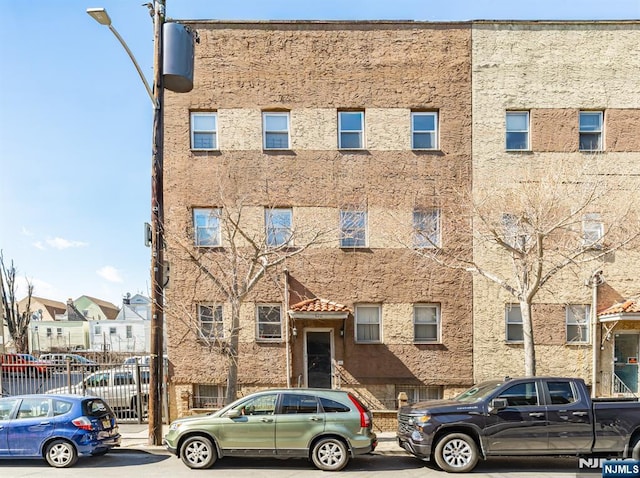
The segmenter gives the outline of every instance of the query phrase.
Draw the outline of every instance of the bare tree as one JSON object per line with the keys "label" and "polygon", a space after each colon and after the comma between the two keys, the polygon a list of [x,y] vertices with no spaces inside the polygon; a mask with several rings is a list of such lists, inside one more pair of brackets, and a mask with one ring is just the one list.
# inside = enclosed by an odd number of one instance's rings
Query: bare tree
{"label": "bare tree", "polygon": [[28,334],[29,324],[32,313],[30,309],[33,290],[33,286],[27,279],[27,286],[26,309],[21,312],[16,295],[16,269],[12,260],[8,269],[5,265],[4,256],[0,250],[0,282],[3,322],[6,322],[10,336],[18,353],[28,353]]}
{"label": "bare tree", "polygon": [[532,305],[537,295],[553,278],[583,272],[586,264],[597,263],[617,251],[628,247],[640,234],[640,222],[638,218],[638,190],[629,177],[616,176],[598,171],[596,160],[588,162],[583,168],[557,165],[552,169],[543,170],[533,167],[528,170],[521,168],[507,185],[495,179],[480,182],[488,187],[475,186],[473,193],[467,192],[461,203],[469,205],[470,212],[467,220],[473,224],[474,253],[471,257],[455,244],[436,244],[432,225],[414,221],[413,239],[409,241],[404,237],[406,245],[415,249],[416,253],[446,266],[466,270],[499,286],[510,294],[519,303],[522,317],[525,375],[536,375],[535,339],[531,316]]}
{"label": "bare tree", "polygon": [[[212,290],[211,297],[217,305],[200,305],[197,310],[185,297],[168,301],[165,309],[173,319],[182,321],[189,333],[195,333],[198,341],[216,350],[227,358],[227,383],[225,403],[229,403],[237,397],[239,357],[239,335],[241,327],[241,307],[253,290],[273,272],[281,269],[287,259],[291,258],[326,240],[329,231],[318,227],[317,219],[309,218],[300,220],[296,229],[292,225],[290,208],[248,206],[248,201],[238,198],[233,201],[221,194],[216,208],[191,208],[192,224],[183,224],[183,234],[176,233],[176,228],[169,229],[166,233],[170,243],[169,254],[172,264],[179,263],[183,274],[190,274],[194,289],[193,297],[202,297],[201,289]],[[230,312],[229,320],[224,325],[222,319],[222,306],[223,302]]]}

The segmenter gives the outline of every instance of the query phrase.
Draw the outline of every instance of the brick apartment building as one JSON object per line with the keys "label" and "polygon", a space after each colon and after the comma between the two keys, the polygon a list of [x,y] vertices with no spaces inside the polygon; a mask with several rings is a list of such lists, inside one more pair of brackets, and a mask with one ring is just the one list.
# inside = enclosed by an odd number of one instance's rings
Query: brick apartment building
{"label": "brick apartment building", "polygon": [[165,207],[167,252],[172,278],[167,293],[168,353],[174,366],[173,383],[180,413],[190,400],[223,396],[228,365],[222,350],[227,342],[204,343],[197,324],[214,316],[223,336],[230,334],[230,304],[190,258],[188,250],[213,256],[231,244],[225,236],[208,243],[214,247],[195,247],[199,227],[219,227],[202,218],[229,205],[242,206],[244,229],[258,236],[271,226],[269,218],[298,237],[322,231],[324,239],[269,272],[240,306],[238,375],[239,393],[270,386],[339,386],[355,390],[375,408],[394,408],[398,391],[406,391],[412,399],[448,396],[472,383],[472,281],[470,274],[445,268],[417,257],[413,247],[454,247],[471,255],[471,240],[459,192],[471,186],[471,24],[392,22],[274,22],[238,23],[209,21],[190,24],[200,35],[195,61],[195,86],[189,94],[165,94]]}
{"label": "brick apartment building", "polygon": [[[473,244],[470,193],[478,187],[499,187],[533,159],[549,170],[559,158],[585,160],[579,144],[581,117],[599,121],[601,140],[598,157],[626,181],[639,166],[640,59],[630,54],[640,43],[639,22],[262,22],[189,21],[201,38],[196,50],[194,90],[185,94],[165,93],[164,182],[166,257],[171,266],[171,282],[166,291],[167,350],[173,365],[171,414],[184,415],[189,409],[219,406],[228,377],[230,337],[237,332],[238,393],[274,386],[342,387],[354,390],[374,408],[394,408],[398,392],[407,392],[410,400],[448,397],[479,379],[522,374],[522,346],[507,335],[516,326],[511,298],[487,282],[420,256],[420,250],[454,251],[458,257],[483,260],[486,252]],[[593,362],[599,363],[597,379],[607,393],[614,365],[614,342],[598,332],[603,350],[595,360],[589,340],[574,340],[588,325],[573,313],[580,309],[586,318],[595,293],[583,283],[595,269],[593,263],[555,283],[553,293],[542,292],[533,309],[534,328],[539,329],[538,373],[571,374],[591,381]],[[598,262],[606,281],[597,288],[596,309],[602,310],[640,290],[628,267],[639,259],[637,252],[616,252],[614,261]],[[287,257],[268,270],[242,300],[228,300],[257,263]],[[527,126],[516,131],[527,143],[514,152],[505,150],[505,137],[518,120]],[[616,310],[616,326],[636,335],[636,357],[640,333],[633,318]],[[237,261],[222,267],[218,260],[234,248]],[[224,225],[237,220],[234,238]],[[235,312],[240,318],[236,331],[231,319]]]}

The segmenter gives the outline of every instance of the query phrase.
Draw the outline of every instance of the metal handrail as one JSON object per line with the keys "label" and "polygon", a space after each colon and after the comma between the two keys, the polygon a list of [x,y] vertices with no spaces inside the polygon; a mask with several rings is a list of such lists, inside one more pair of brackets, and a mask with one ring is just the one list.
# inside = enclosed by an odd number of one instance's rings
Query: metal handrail
{"label": "metal handrail", "polygon": [[621,394],[630,395],[636,398],[638,398],[636,394],[624,383],[616,373],[613,373],[612,378],[612,389],[614,394]]}

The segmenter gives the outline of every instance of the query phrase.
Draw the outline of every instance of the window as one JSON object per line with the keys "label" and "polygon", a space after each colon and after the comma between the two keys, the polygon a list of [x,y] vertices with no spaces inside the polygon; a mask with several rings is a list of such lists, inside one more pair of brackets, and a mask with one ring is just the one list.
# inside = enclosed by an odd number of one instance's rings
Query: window
{"label": "window", "polygon": [[529,112],[518,112],[512,111],[506,113],[506,150],[529,150]]}
{"label": "window", "polygon": [[266,242],[267,241],[267,246],[274,247],[285,245],[290,242],[292,235],[292,210],[288,208],[265,209]]}
{"label": "window", "polygon": [[191,112],[191,148],[195,150],[215,150],[218,148],[217,143],[217,113],[213,113]]}
{"label": "window", "polygon": [[414,246],[417,248],[435,248],[440,247],[440,209],[429,209],[427,210],[415,210],[413,213],[414,237]]}
{"label": "window", "polygon": [[282,336],[281,317],[281,305],[259,305],[257,308],[257,339],[261,341],[270,341],[281,340]]}
{"label": "window", "polygon": [[234,409],[239,410],[242,415],[274,415],[278,394],[274,394],[260,395],[250,398],[237,405]]}
{"label": "window", "polygon": [[46,331],[46,336],[48,337],[52,337],[52,330],[51,328],[47,328]]}
{"label": "window", "polygon": [[[395,398],[401,392],[407,393],[408,403],[416,403],[431,400],[437,400],[442,399],[442,386],[424,386],[402,385],[395,385]],[[396,408],[395,406],[391,408]]]}
{"label": "window", "polygon": [[213,247],[221,245],[221,238],[220,217],[221,213],[220,209],[212,209],[194,208],[193,212],[195,243],[196,246],[205,247]]}
{"label": "window", "polygon": [[566,305],[566,339],[567,343],[588,343],[589,339],[590,305]]}
{"label": "window", "polygon": [[296,394],[283,394],[281,401],[281,407],[280,414],[314,414],[319,412],[318,407],[318,401],[316,397],[312,395]]}
{"label": "window", "polygon": [[596,213],[589,213],[584,215],[582,224],[583,228],[583,245],[590,248],[598,249],[602,247],[601,241],[604,234],[604,226],[602,222],[600,214]]}
{"label": "window", "polygon": [[340,246],[344,248],[351,247],[366,247],[367,243],[366,239],[367,217],[366,211],[353,209],[345,209],[340,211]]}
{"label": "window", "polygon": [[109,330],[109,334],[112,335],[116,335],[117,331],[116,327],[110,327]]}
{"label": "window", "polygon": [[95,327],[94,325],[94,335],[99,335],[103,332],[101,332],[101,327],[100,325],[96,325]]}
{"label": "window", "polygon": [[507,213],[503,213],[502,218],[502,223],[504,235],[503,238],[505,243],[518,250],[525,251],[529,244],[529,236],[517,215]]}
{"label": "window", "polygon": [[582,151],[599,151],[603,149],[602,144],[602,134],[603,112],[586,112],[582,111],[579,115],[579,149]]}
{"label": "window", "polygon": [[195,408],[220,408],[224,405],[225,391],[225,387],[221,385],[197,384],[195,387],[195,394],[192,407]]}
{"label": "window", "polygon": [[412,149],[417,150],[434,150],[438,148],[437,140],[438,134],[437,128],[438,114],[435,112],[416,112],[411,113],[412,129]]}
{"label": "window", "polygon": [[439,341],[440,331],[440,306],[437,304],[427,304],[423,305],[414,305],[414,315],[413,319],[414,323],[414,342],[435,342]]}
{"label": "window", "polygon": [[346,413],[350,411],[350,409],[348,406],[334,400],[322,397],[318,397],[321,403],[323,409],[325,413]]}
{"label": "window", "polygon": [[339,141],[339,149],[360,149],[364,148],[364,111],[340,111],[338,115]]}
{"label": "window", "polygon": [[223,310],[221,305],[197,305],[198,313],[198,319],[201,338],[209,339],[219,339],[224,338]]}
{"label": "window", "polygon": [[126,328],[126,338],[129,339],[133,338],[132,327],[131,325],[127,325]]}
{"label": "window", "polygon": [[523,341],[523,326],[520,306],[516,304],[508,304],[506,307],[506,340],[509,342],[519,342]]}
{"label": "window", "polygon": [[270,112],[265,112],[263,115],[263,145],[264,149],[289,149],[289,113],[287,112],[278,113]]}
{"label": "window", "polygon": [[63,331],[62,328],[57,328],[56,331],[57,336],[60,337],[63,335]]}
{"label": "window", "polygon": [[548,381],[547,384],[552,404],[558,405],[562,405],[572,403],[578,400],[577,399],[572,387],[571,383],[567,381]]}
{"label": "window", "polygon": [[356,307],[355,321],[356,323],[356,342],[360,342],[379,343],[381,340],[381,310],[380,306],[374,305],[360,305]]}
{"label": "window", "polygon": [[532,406],[539,405],[537,390],[535,382],[524,382],[512,386],[503,391],[497,398],[502,398],[507,400],[508,406]]}

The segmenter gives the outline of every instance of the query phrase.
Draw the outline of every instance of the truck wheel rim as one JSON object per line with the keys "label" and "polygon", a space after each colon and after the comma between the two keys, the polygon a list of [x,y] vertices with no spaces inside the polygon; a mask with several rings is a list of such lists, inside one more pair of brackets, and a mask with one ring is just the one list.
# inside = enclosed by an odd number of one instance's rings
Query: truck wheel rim
{"label": "truck wheel rim", "polygon": [[185,454],[189,462],[198,465],[204,463],[208,459],[210,455],[210,451],[204,443],[200,442],[193,442],[188,445]]}
{"label": "truck wheel rim", "polygon": [[467,442],[459,439],[449,441],[444,447],[442,453],[444,461],[451,466],[458,468],[467,465],[470,461],[472,456],[472,452],[471,448]]}
{"label": "truck wheel rim", "polygon": [[338,444],[331,442],[327,442],[320,447],[317,454],[320,462],[329,467],[334,467],[341,463],[344,458],[344,453],[342,449]]}

